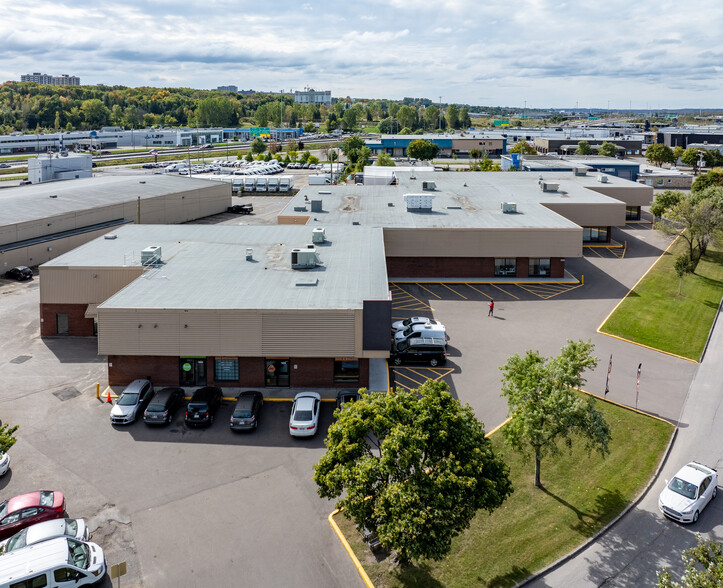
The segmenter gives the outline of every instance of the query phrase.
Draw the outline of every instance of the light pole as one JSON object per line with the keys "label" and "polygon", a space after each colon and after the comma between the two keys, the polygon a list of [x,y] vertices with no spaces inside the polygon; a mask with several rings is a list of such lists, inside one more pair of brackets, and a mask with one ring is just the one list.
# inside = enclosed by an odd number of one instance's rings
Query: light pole
{"label": "light pole", "polygon": [[439,105],[440,103],[439,112],[439,130],[441,130],[441,125],[442,109],[441,96],[439,96]]}

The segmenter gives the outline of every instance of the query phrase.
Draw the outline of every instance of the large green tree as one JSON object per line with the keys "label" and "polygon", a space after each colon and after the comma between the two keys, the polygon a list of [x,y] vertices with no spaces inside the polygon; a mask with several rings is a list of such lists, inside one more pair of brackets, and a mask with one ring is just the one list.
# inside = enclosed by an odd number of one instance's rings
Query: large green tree
{"label": "large green tree", "polygon": [[344,130],[348,131],[352,131],[356,128],[358,119],[359,112],[357,108],[350,108],[345,111],[342,117],[342,125]]}
{"label": "large green tree", "polygon": [[431,141],[423,139],[417,139],[410,142],[407,148],[407,153],[410,158],[418,159],[422,161],[429,161],[435,158],[439,151],[439,146]]}
{"label": "large green tree", "polygon": [[380,152],[376,160],[376,166],[382,166],[391,167],[396,166],[396,164],[390,155],[386,152]]}
{"label": "large green tree", "polygon": [[416,120],[416,111],[411,107],[407,105],[402,105],[397,114],[397,118],[403,129],[404,127],[412,129]]}
{"label": "large green tree", "polygon": [[645,153],[646,159],[651,163],[659,167],[666,163],[670,164],[674,164],[677,160],[672,149],[666,145],[661,143],[649,145]]}
{"label": "large green tree", "polygon": [[700,149],[696,148],[686,148],[681,157],[681,161],[685,164],[693,167],[694,175],[698,175],[699,168],[701,165],[701,159],[703,164],[705,163],[705,150]]}
{"label": "large green tree", "polygon": [[657,573],[658,588],[720,588],[723,584],[723,545],[714,539],[705,539],[697,532],[697,545],[682,552],[682,560],[686,566],[680,583],[673,580],[669,570],[667,567]]}
{"label": "large green tree", "polygon": [[693,192],[697,192],[713,186],[723,187],[723,170],[718,169],[714,169],[697,177],[694,181],[691,189]]}
{"label": "large green tree", "polygon": [[578,141],[578,146],[576,150],[576,154],[581,155],[588,155],[592,154],[592,150],[588,141],[584,140]]}
{"label": "large green tree", "polygon": [[572,389],[582,387],[586,381],[582,376],[583,371],[596,367],[598,359],[593,356],[594,347],[590,342],[568,341],[557,357],[549,358],[542,357],[537,351],[528,350],[523,358],[516,353],[500,368],[504,374],[502,380],[502,394],[507,400],[509,421],[503,429],[506,442],[525,457],[533,457],[535,466],[534,484],[538,487],[542,486],[540,479],[541,460],[546,456],[559,454],[561,441],[570,449],[574,441],[582,440],[589,451],[596,450],[603,456],[609,453],[610,427],[595,406],[592,396],[583,396]]}
{"label": "large green tree", "polygon": [[440,111],[436,106],[431,105],[425,108],[423,117],[424,123],[424,128],[428,130],[432,130],[438,127],[439,123],[439,119]]}
{"label": "large green tree", "polygon": [[520,140],[510,149],[510,153],[517,153],[533,155],[536,154],[535,148],[528,143],[528,142],[524,140]]}
{"label": "large green tree", "polygon": [[82,102],[80,109],[87,128],[94,128],[98,129],[103,126],[107,125],[110,118],[110,111],[100,99],[90,99]]}
{"label": "large green tree", "polygon": [[604,142],[598,147],[598,155],[602,156],[611,157],[615,157],[617,154],[617,147],[614,143],[606,141],[602,141]]}
{"label": "large green tree", "polygon": [[449,393],[447,384],[429,380],[417,390],[386,393],[363,393],[360,400],[336,412],[337,419],[329,427],[325,454],[314,468],[314,477],[320,496],[337,500],[336,504],[356,523],[375,533],[384,547],[397,551],[402,561],[422,558],[441,559],[450,551],[452,539],[466,529],[478,510],[494,511],[512,491],[508,468],[494,452],[481,424],[469,406],[463,406]]}
{"label": "large green tree", "polygon": [[453,129],[459,128],[459,110],[456,104],[452,104],[447,107],[445,114],[445,120],[446,118],[448,128]]}
{"label": "large green tree", "polygon": [[257,137],[252,141],[250,148],[253,154],[260,154],[266,151],[266,144],[261,138]]}
{"label": "large green tree", "polygon": [[6,453],[16,442],[15,433],[19,427],[18,425],[11,426],[7,424],[2,424],[4,425],[0,425],[0,453]]}

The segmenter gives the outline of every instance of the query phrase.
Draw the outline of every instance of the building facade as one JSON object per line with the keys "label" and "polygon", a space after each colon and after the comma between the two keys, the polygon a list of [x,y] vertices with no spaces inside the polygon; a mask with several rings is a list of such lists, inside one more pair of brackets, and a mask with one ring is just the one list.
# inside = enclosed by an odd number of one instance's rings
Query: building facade
{"label": "building facade", "polygon": [[294,98],[296,103],[322,105],[330,106],[332,102],[331,93],[329,90],[323,91],[317,91],[313,89],[309,89],[307,90],[294,92]]}
{"label": "building facade", "polygon": [[439,146],[439,157],[451,157],[455,155],[468,156],[471,149],[477,149],[490,155],[501,155],[507,152],[507,139],[500,134],[484,133],[461,133],[454,134],[398,135],[383,135],[379,137],[365,140],[366,146],[370,148],[372,155],[377,155],[381,152],[385,152],[394,157],[408,157],[407,149],[410,142],[419,139],[429,140]]}
{"label": "building facade", "polygon": [[21,75],[21,82],[32,82],[41,84],[56,85],[80,85],[80,79],[76,76],[71,76],[67,74],[63,74],[59,76],[52,76],[48,74],[41,74],[39,71],[31,74],[25,74]]}

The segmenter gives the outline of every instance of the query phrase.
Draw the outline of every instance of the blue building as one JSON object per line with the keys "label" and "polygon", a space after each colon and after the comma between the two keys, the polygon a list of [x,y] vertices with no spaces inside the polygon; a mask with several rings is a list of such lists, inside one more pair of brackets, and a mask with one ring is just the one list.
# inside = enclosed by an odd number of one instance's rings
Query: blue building
{"label": "blue building", "polygon": [[498,156],[507,152],[507,138],[500,134],[490,133],[477,133],[464,132],[452,134],[397,135],[382,135],[378,138],[367,139],[365,142],[374,156],[384,151],[394,157],[407,157],[407,149],[410,142],[419,139],[429,140],[440,147],[439,157],[451,157],[455,155],[467,157],[471,149],[477,149],[490,155]]}

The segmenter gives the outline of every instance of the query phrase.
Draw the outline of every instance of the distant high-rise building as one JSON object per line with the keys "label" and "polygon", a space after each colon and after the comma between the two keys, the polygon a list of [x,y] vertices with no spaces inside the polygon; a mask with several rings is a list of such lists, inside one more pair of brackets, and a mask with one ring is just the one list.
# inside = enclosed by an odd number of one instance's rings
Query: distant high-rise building
{"label": "distant high-rise building", "polygon": [[21,75],[21,82],[33,82],[41,84],[56,85],[80,85],[80,79],[76,76],[70,76],[67,74],[63,74],[60,76],[52,76],[48,74],[42,74],[38,72],[30,74],[25,74]]}
{"label": "distant high-rise building", "polygon": [[234,85],[226,85],[224,86],[219,86],[217,87],[217,91],[227,91],[237,93],[238,91],[238,87]]}
{"label": "distant high-rise building", "polygon": [[331,91],[316,91],[311,88],[307,88],[303,91],[295,91],[295,102],[298,103],[305,104],[310,103],[320,105],[324,104],[330,107],[331,103]]}

